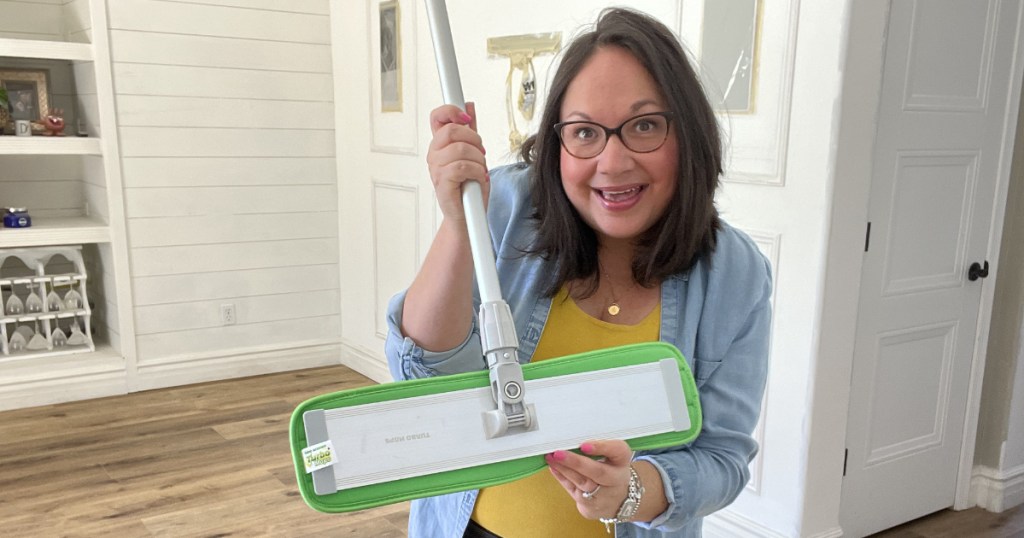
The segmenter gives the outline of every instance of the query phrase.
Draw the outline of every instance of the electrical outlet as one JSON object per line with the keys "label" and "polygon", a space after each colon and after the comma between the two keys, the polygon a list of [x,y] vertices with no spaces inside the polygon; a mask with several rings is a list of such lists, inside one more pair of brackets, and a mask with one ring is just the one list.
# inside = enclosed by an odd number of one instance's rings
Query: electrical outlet
{"label": "electrical outlet", "polygon": [[236,323],[236,316],[235,305],[232,303],[229,303],[220,305],[221,319],[222,325],[232,325]]}

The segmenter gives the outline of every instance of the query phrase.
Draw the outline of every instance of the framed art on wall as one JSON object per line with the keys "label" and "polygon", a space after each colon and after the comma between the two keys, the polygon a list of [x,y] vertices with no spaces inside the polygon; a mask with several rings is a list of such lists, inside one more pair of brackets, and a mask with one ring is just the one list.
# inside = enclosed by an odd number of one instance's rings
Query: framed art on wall
{"label": "framed art on wall", "polygon": [[396,0],[382,2],[379,6],[380,44],[379,54],[380,58],[381,112],[402,112],[401,42],[399,5]]}
{"label": "framed art on wall", "polygon": [[411,155],[417,155],[418,112],[416,101],[417,78],[416,67],[416,30],[415,17],[417,2],[406,1],[404,7],[401,0],[367,0],[368,68],[367,78],[370,88],[371,152]]}

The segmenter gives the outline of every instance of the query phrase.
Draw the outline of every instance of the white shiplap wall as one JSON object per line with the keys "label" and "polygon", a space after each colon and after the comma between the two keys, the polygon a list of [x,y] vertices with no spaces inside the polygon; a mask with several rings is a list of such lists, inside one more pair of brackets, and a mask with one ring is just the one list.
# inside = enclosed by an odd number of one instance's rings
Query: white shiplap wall
{"label": "white shiplap wall", "polygon": [[7,38],[43,40],[61,40],[61,20],[62,0],[0,0],[0,37]]}
{"label": "white shiplap wall", "polygon": [[[110,34],[129,239],[139,373],[145,377],[146,367],[251,355],[266,361],[269,354],[297,349],[329,349],[340,341],[337,214],[338,204],[334,158],[333,89],[327,0],[288,2],[215,0],[188,2],[153,0],[109,0]],[[234,304],[238,324],[221,326],[221,304]],[[166,381],[141,381],[140,386],[171,384]],[[248,372],[240,362],[236,374]],[[216,376],[232,375],[222,368]]]}

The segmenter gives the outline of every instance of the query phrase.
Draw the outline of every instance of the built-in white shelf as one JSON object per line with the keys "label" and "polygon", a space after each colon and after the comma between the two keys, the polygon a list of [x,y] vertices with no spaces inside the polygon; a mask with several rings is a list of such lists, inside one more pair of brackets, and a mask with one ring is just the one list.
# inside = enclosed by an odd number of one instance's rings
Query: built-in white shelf
{"label": "built-in white shelf", "polygon": [[32,217],[32,227],[26,228],[0,228],[0,248],[78,244],[103,243],[111,241],[110,227],[99,219],[87,217],[65,217],[45,218]]}
{"label": "built-in white shelf", "polygon": [[[33,225],[28,228],[0,228],[0,249],[30,249],[101,244],[100,252],[93,248],[84,249],[88,261],[103,261],[91,266],[90,280],[109,284],[93,298],[97,307],[86,321],[83,315],[74,313],[79,321],[97,329],[99,342],[92,340],[91,352],[54,346],[51,338],[45,351],[35,346],[37,353],[0,351],[0,410],[123,394],[136,385],[135,340],[125,227],[124,206],[117,138],[75,137],[73,121],[66,137],[34,136],[30,137],[0,136],[0,170],[9,165],[18,177],[5,183],[2,204],[28,205]],[[117,133],[116,112],[112,81],[107,0],[27,0],[62,6],[68,9],[0,9],[0,25],[13,32],[22,27],[38,30],[33,37],[54,36],[53,40],[0,37],[0,65],[18,69],[50,68],[50,90],[62,99],[61,103],[88,112],[90,126],[97,132]],[[47,217],[47,210],[33,205],[44,199],[61,208],[87,207],[91,216]],[[58,193],[53,199],[46,196],[63,185],[51,180],[50,169],[68,170],[59,177],[76,178],[75,191]],[[39,318],[42,333],[52,338],[52,319]],[[19,324],[30,323],[35,331],[36,320],[9,322],[0,326],[0,333]],[[65,41],[82,36],[97,40],[94,44]],[[55,156],[72,156],[53,164]]]}
{"label": "built-in white shelf", "polygon": [[66,136],[62,137],[40,136],[23,137],[11,136],[0,136],[0,155],[102,155],[101,139],[93,137],[80,137]]}
{"label": "built-in white shelf", "polygon": [[81,61],[93,61],[94,57],[92,46],[86,43],[76,43],[52,41],[0,38],[0,56],[11,57]]}

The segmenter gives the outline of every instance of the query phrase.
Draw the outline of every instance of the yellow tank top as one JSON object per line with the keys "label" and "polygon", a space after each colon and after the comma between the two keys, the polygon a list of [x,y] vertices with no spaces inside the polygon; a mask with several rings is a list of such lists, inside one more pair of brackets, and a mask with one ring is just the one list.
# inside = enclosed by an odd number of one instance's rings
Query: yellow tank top
{"label": "yellow tank top", "polygon": [[[544,538],[554,536],[567,538],[608,537],[604,525],[597,521],[586,520],[577,511],[575,503],[546,468],[528,477],[514,482],[480,490],[471,518],[488,530],[504,538]],[[660,304],[637,325],[617,325],[596,319],[583,312],[569,296],[565,287],[553,298],[549,315],[531,362],[626,344],[655,341],[659,338],[660,318]]]}

